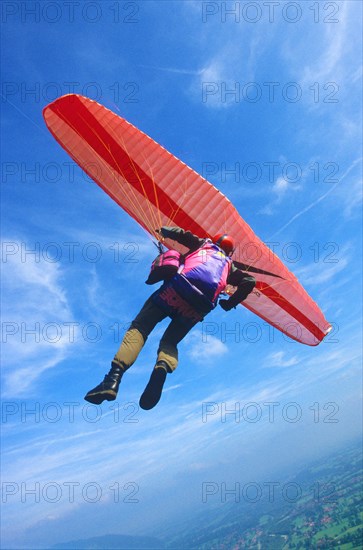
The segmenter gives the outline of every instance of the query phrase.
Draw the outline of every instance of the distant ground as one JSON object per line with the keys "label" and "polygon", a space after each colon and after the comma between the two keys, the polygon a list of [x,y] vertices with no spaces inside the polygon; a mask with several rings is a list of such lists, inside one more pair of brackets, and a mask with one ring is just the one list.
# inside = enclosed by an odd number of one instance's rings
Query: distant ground
{"label": "distant ground", "polygon": [[110,550],[114,549],[141,550],[145,549],[202,550],[293,550],[314,549],[363,550],[362,475],[362,448],[360,443],[305,468],[296,475],[287,479],[252,484],[248,487],[235,485],[235,494],[226,492],[224,499],[220,499],[217,505],[188,520],[185,525],[172,535],[156,537],[137,537],[122,535],[108,535],[54,545],[53,550]]}
{"label": "distant ground", "polygon": [[319,549],[361,550],[363,546],[362,477],[362,448],[359,444],[305,469],[293,478],[252,486],[248,488],[241,486],[238,495],[225,495],[226,504],[209,513],[209,520],[201,517],[167,542],[166,548],[174,549],[223,550],[256,549],[267,550]]}

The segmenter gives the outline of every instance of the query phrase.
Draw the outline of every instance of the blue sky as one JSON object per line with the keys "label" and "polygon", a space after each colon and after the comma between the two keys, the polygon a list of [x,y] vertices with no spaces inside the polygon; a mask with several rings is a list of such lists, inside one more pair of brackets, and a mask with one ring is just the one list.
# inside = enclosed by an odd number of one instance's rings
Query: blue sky
{"label": "blue sky", "polygon": [[[79,2],[70,7],[66,2],[37,2],[2,2],[2,402],[3,546],[11,548],[44,546],[71,539],[113,533],[162,533],[164,524],[192,510],[203,512],[202,483],[270,481],[282,469],[293,472],[303,464],[353,440],[361,433],[361,106],[361,2],[286,2],[274,7],[268,3],[216,2]],[[179,369],[168,378],[161,402],[152,412],[139,411],[136,405],[150,374],[163,325],[156,329],[134,366],[123,380],[117,403],[96,408],[83,401],[84,394],[102,378],[128,324],[151,292],[144,284],[155,250],[145,233],[75,166],[47,131],[41,113],[46,103],[69,91],[86,94],[126,118],[212,182],[233,201],[243,218],[295,273],[335,328],[321,345],[313,349],[289,340],[243,308],[227,313],[218,308],[181,343]],[[236,409],[240,416],[225,413]]]}

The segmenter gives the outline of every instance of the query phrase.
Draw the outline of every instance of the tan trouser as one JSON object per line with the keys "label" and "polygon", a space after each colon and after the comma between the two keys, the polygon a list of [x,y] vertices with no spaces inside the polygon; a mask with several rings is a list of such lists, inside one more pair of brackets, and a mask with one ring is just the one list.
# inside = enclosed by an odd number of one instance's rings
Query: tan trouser
{"label": "tan trouser", "polygon": [[[163,311],[149,298],[146,302],[141,310],[132,323],[130,328],[126,333],[120,346],[113,360],[114,363],[125,371],[134,363],[146,341],[148,336],[154,328],[156,324],[167,317],[167,314]],[[178,354],[177,345],[188,333],[195,323],[186,324],[178,318],[173,318],[169,324],[160,341],[156,362],[161,361],[165,361],[168,366],[168,371],[172,372],[176,369],[178,362]]]}
{"label": "tan trouser", "polygon": [[123,340],[113,360],[113,362],[120,366],[123,370],[127,370],[134,363],[138,356],[145,342],[145,341],[141,333],[136,329],[129,329],[124,336]]}

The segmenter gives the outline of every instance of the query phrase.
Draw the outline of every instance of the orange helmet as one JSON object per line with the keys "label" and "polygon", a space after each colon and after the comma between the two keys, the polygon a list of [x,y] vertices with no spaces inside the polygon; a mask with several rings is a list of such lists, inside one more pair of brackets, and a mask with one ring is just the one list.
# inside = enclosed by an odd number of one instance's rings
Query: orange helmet
{"label": "orange helmet", "polygon": [[220,233],[212,237],[212,241],[216,244],[229,256],[232,254],[235,248],[235,243],[233,238],[229,235],[225,233]]}

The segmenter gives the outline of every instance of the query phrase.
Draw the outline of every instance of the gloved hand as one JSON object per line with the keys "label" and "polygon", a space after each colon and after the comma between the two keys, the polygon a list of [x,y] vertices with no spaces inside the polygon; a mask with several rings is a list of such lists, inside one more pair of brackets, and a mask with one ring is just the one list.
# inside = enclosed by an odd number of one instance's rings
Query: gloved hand
{"label": "gloved hand", "polygon": [[230,311],[234,306],[231,306],[229,302],[229,300],[224,299],[220,299],[222,300],[219,300],[219,304],[222,308],[222,309],[226,311]]}
{"label": "gloved hand", "polygon": [[160,228],[156,229],[155,228],[155,232],[160,236],[164,238],[163,231],[163,227]]}

